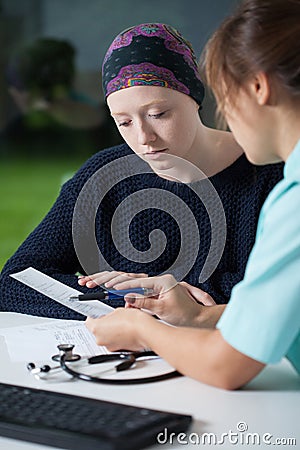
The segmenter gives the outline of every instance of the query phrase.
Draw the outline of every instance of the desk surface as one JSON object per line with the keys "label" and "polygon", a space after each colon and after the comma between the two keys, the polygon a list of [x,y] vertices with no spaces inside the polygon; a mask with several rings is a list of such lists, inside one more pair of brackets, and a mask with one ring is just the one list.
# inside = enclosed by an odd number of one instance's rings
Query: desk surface
{"label": "desk surface", "polygon": [[[4,337],[0,335],[0,381],[15,384],[51,390],[162,410],[167,410],[180,413],[191,414],[194,419],[192,428],[188,431],[185,444],[174,441],[172,445],[166,445],[162,448],[178,449],[187,448],[222,448],[226,449],[257,448],[275,448],[280,447],[300,449],[300,429],[299,425],[300,409],[300,378],[286,360],[277,365],[266,367],[258,377],[241,390],[232,392],[225,391],[202,384],[186,377],[182,377],[166,381],[141,385],[124,386],[98,385],[83,381],[69,382],[65,381],[52,383],[35,380],[27,371],[23,363],[12,362],[8,353]],[[0,329],[9,327],[40,323],[50,320],[12,313],[6,313],[0,312]],[[0,450],[46,450],[50,447],[13,440],[0,437]],[[236,438],[232,435],[231,440],[225,435],[223,444],[211,445],[203,444],[196,446],[195,442],[201,438],[202,433],[215,433],[217,442],[221,442],[222,434],[238,433]],[[287,446],[287,439],[294,439],[295,443]],[[260,445],[252,445],[256,440],[260,438]],[[279,446],[275,439],[282,439]],[[250,433],[260,436],[251,438]],[[248,434],[248,441],[251,445],[244,440]],[[247,431],[242,430],[246,423]],[[239,445],[234,439],[239,439]]]}

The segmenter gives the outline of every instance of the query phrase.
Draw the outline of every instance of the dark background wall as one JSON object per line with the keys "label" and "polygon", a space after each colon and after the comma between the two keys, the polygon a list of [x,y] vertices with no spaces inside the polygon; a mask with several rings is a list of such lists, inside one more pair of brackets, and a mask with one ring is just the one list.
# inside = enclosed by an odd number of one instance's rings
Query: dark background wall
{"label": "dark background wall", "polygon": [[[178,29],[192,44],[198,56],[210,35],[222,20],[240,0],[153,0],[149,1],[137,0],[0,0],[0,38],[1,42],[0,55],[0,130],[14,114],[14,105],[7,94],[3,73],[6,62],[11,52],[25,42],[29,42],[40,36],[48,36],[68,39],[75,47],[77,51],[77,75],[76,84],[79,90],[87,94],[98,102],[102,101],[100,70],[101,64],[105,51],[115,35],[125,28],[139,23],[155,21],[168,23]],[[213,107],[210,100],[206,98],[207,105],[204,109],[204,118],[209,124],[213,122]]]}

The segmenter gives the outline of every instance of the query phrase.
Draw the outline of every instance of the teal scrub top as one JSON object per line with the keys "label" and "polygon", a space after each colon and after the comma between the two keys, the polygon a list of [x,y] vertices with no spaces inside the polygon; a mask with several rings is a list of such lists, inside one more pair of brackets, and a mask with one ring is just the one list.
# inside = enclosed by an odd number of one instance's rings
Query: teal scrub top
{"label": "teal scrub top", "polygon": [[256,360],[266,364],[279,362],[286,355],[300,375],[300,140],[287,160],[284,169],[284,177],[271,192],[265,202],[260,214],[255,244],[250,255],[245,272],[244,279],[234,287],[230,300],[217,325],[224,339],[233,347],[242,353]]}

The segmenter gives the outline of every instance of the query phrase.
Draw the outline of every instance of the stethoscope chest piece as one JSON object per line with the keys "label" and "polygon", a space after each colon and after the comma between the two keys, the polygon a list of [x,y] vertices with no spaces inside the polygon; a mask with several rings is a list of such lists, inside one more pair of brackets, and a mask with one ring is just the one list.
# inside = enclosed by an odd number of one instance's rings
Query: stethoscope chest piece
{"label": "stethoscope chest piece", "polygon": [[57,347],[60,353],[52,356],[52,360],[56,361],[60,361],[62,356],[64,356],[64,360],[70,362],[74,362],[80,360],[81,356],[77,354],[73,354],[74,345],[72,344],[61,344],[57,346]]}

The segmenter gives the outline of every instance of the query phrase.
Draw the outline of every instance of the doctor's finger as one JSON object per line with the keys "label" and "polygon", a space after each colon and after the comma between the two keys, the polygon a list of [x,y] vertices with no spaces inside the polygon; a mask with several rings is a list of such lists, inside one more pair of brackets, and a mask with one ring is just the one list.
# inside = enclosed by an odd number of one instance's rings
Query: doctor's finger
{"label": "doctor's finger", "polygon": [[155,311],[158,306],[158,301],[157,296],[154,300],[154,298],[145,297],[141,295],[133,293],[134,294],[127,294],[124,299],[126,303],[127,307],[132,307],[140,309],[145,309],[152,312],[157,312]]}
{"label": "doctor's finger", "polygon": [[200,289],[185,282],[180,282],[181,285],[187,289],[189,293],[196,301],[201,303],[206,306],[212,306],[216,304],[216,303],[212,297],[206,292]]}
{"label": "doctor's finger", "polygon": [[151,289],[155,295],[160,295],[167,292],[175,287],[178,283],[172,275],[166,274],[167,275],[156,276],[158,277],[137,278],[113,285],[115,289],[126,289],[137,288],[139,287],[144,288]]}

